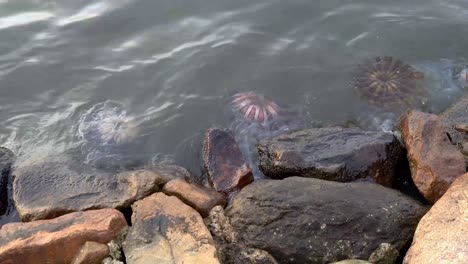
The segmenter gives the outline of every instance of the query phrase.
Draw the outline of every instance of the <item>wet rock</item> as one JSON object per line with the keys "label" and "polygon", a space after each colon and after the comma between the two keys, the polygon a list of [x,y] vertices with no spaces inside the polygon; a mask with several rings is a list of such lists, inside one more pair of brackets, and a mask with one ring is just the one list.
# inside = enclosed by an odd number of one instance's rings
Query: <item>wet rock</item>
{"label": "wet rock", "polygon": [[[440,115],[444,126],[445,132],[447,132],[450,137],[450,139],[461,151],[463,144],[468,143],[468,135],[467,131],[468,119],[468,96],[465,97],[450,108]],[[468,154],[465,154],[465,161],[468,168]]]}
{"label": "wet rock", "polygon": [[253,181],[253,175],[242,155],[241,151],[232,134],[222,129],[213,128],[209,129],[205,137],[203,148],[203,153],[204,165],[211,184],[217,191],[227,193],[236,192]]}
{"label": "wet rock", "polygon": [[389,243],[382,243],[371,255],[369,258],[369,261],[374,264],[392,264],[396,263],[397,260],[399,255],[399,251]]}
{"label": "wet rock", "polygon": [[52,264],[71,263],[82,247],[88,241],[92,241],[105,244],[116,237],[127,225],[125,218],[120,212],[114,209],[102,209],[83,212],[71,213],[54,219],[46,220],[41,220],[28,223],[12,223],[4,225],[0,230],[0,263],[20,263],[24,264],[35,263],[48,263]]}
{"label": "wet rock", "polygon": [[205,224],[208,228],[213,236],[221,263],[226,264],[277,264],[276,260],[267,252],[263,250],[248,247],[241,241],[239,241],[237,233],[232,226],[227,216],[225,216],[223,208],[220,206],[216,206],[211,210],[209,215],[205,220]]}
{"label": "wet rock", "polygon": [[108,247],[104,244],[96,242],[91,241],[87,241],[83,246],[73,261],[72,264],[100,264],[107,256],[109,252]]}
{"label": "wet rock", "polygon": [[404,259],[404,263],[408,264],[419,263],[443,263],[458,264],[467,263],[468,257],[468,241],[467,237],[468,231],[468,173],[457,179],[446,192],[432,207],[426,215],[422,218],[417,227],[412,244]]}
{"label": "wet rock", "polygon": [[120,173],[115,175],[100,171],[74,160],[64,157],[51,159],[46,159],[23,165],[14,171],[15,179],[13,185],[13,196],[16,207],[23,221],[52,218],[69,212],[103,208],[113,208],[120,209],[129,207],[133,202],[159,190],[166,181],[161,175],[153,171],[141,170]]}
{"label": "wet rock", "polygon": [[14,155],[12,151],[6,148],[2,147],[0,147],[0,215],[3,215],[6,211],[8,204],[8,185],[10,176],[10,172],[11,166],[14,160]]}
{"label": "wet rock", "polygon": [[173,195],[177,197],[186,204],[197,210],[200,214],[204,217],[208,216],[209,212],[214,206],[219,205],[225,206],[226,202],[226,197],[222,194],[212,189],[201,186],[195,184],[191,184],[182,179],[177,179],[169,182],[163,187],[163,192],[168,195]]}
{"label": "wet rock", "polygon": [[213,240],[200,215],[193,209],[182,202],[176,197],[172,196],[168,196],[162,193],[157,193],[137,202],[133,206],[132,225],[123,244],[123,248],[127,263],[131,264],[136,263],[203,263],[219,263],[216,254],[216,249]]}
{"label": "wet rock", "polygon": [[397,191],[383,187],[377,184],[364,182],[343,183],[300,177],[291,177],[283,180],[269,180],[257,181],[246,187],[235,196],[226,209],[226,214],[231,220],[231,224],[239,235],[239,239],[245,242],[247,246],[266,250],[280,263],[327,263],[350,258],[367,259],[383,243],[389,243],[399,250],[410,240],[419,220],[426,211],[424,206]]}
{"label": "wet rock", "polygon": [[465,162],[463,156],[457,148],[451,144],[449,139],[446,134],[441,120],[438,116],[416,111],[411,111],[404,116],[399,126],[401,131],[403,140],[407,150],[407,155],[410,165],[412,179],[418,189],[428,202],[433,203],[443,195],[453,181],[462,174],[466,172]]}
{"label": "wet rock", "polygon": [[322,179],[343,182],[347,182],[363,178],[372,178],[377,182],[386,186],[391,186],[394,178],[396,164],[402,152],[402,146],[392,133],[364,131],[334,127],[329,128],[309,129],[282,135],[274,138],[261,141],[258,146],[259,156],[259,167],[265,175],[276,179],[280,179],[291,176],[297,176]]}

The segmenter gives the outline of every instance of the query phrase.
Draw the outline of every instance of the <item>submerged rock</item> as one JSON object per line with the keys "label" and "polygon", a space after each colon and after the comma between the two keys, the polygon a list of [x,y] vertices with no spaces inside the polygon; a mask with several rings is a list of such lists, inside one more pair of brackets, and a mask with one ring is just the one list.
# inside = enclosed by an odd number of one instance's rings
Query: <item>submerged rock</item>
{"label": "submerged rock", "polygon": [[[135,201],[147,196],[159,190],[162,185],[168,180],[155,171],[139,170],[119,173],[115,175],[95,169],[84,164],[66,157],[58,157],[56,158],[48,158],[21,166],[14,171],[15,179],[13,185],[13,197],[20,216],[23,221],[51,218],[70,212],[102,208],[114,208],[118,209],[127,208]],[[167,170],[162,174],[168,174]]]}
{"label": "submerged rock", "polygon": [[12,151],[6,148],[2,147],[0,147],[0,215],[4,214],[7,208],[8,204],[8,185],[10,176],[10,172],[11,166],[14,160],[14,155]]}
{"label": "submerged rock", "polygon": [[412,244],[404,259],[404,264],[429,263],[442,263],[459,264],[466,263],[468,258],[468,241],[467,237],[468,231],[468,173],[457,179],[446,192],[432,207],[426,215],[422,218],[417,227]]}
{"label": "submerged rock", "polygon": [[443,123],[439,117],[435,115],[415,111],[411,111],[405,115],[401,121],[400,126],[403,140],[407,150],[407,154],[410,165],[411,173],[414,182],[417,188],[430,203],[436,202],[445,192],[456,178],[466,172],[465,162],[463,156],[457,148],[451,144],[449,139],[444,131]]}
{"label": "submerged rock", "polygon": [[163,192],[168,195],[173,195],[177,197],[186,204],[190,206],[196,210],[204,217],[208,216],[210,210],[216,205],[220,205],[224,206],[226,203],[226,197],[222,194],[212,189],[206,188],[207,187],[191,184],[182,179],[176,179],[166,183],[163,189]]}
{"label": "submerged rock", "polygon": [[128,234],[123,244],[124,253],[128,264],[158,263],[162,264],[183,263],[202,263],[206,264],[215,263],[219,263],[216,253],[214,242],[200,215],[195,210],[181,202],[178,198],[161,193],[157,193],[137,202],[133,206],[132,225],[129,229]]}
{"label": "submerged rock", "polygon": [[371,178],[382,185],[391,186],[395,175],[395,168],[402,151],[402,146],[394,135],[390,133],[365,131],[335,127],[309,129],[282,135],[274,138],[261,141],[258,148],[260,158],[259,166],[265,175],[276,179],[280,179],[292,176],[297,176],[322,179],[343,182],[347,182],[364,178]]}
{"label": "submerged rock", "polygon": [[298,177],[291,177],[283,180],[269,180],[257,181],[245,188],[236,195],[226,209],[226,214],[231,220],[231,224],[247,246],[266,250],[280,263],[326,263],[351,258],[367,259],[383,243],[389,243],[399,251],[410,240],[419,220],[427,210],[424,206],[399,192],[376,184],[363,182],[343,183]]}
{"label": "submerged rock", "polygon": [[102,243],[106,243],[115,238],[127,225],[126,221],[122,213],[113,209],[103,209],[72,213],[54,219],[46,220],[41,220],[28,223],[12,223],[4,225],[0,230],[0,263],[19,263],[23,264],[42,263],[58,264],[65,263],[71,263],[82,247],[88,241],[92,241]]}
{"label": "submerged rock", "polygon": [[205,137],[203,148],[203,153],[204,165],[211,184],[218,192],[231,193],[238,191],[253,181],[253,177],[252,173],[244,159],[240,150],[232,134],[222,129],[213,128],[209,129]]}

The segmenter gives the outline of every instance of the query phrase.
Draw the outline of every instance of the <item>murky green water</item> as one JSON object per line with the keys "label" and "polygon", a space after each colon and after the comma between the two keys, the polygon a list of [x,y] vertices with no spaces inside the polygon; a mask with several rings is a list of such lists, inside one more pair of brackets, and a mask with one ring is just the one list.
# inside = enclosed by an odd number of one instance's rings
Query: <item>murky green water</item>
{"label": "murky green water", "polygon": [[196,174],[201,174],[201,145],[204,133],[210,126],[229,126],[225,115],[226,103],[235,92],[252,90],[265,95],[280,103],[299,107],[307,126],[366,119],[369,127],[378,128],[385,122],[386,114],[367,107],[350,86],[350,70],[354,65],[376,56],[387,55],[397,57],[426,71],[428,88],[431,96],[430,111],[439,112],[465,93],[465,89],[447,81],[453,77],[446,70],[468,58],[468,2],[464,0],[342,1],[273,0],[269,1],[193,0],[112,0],[100,1],[68,0],[43,1],[33,0],[0,0],[0,144],[10,148],[19,155],[19,161],[49,154],[76,150],[85,151],[82,140],[77,135],[77,125],[81,117],[94,105],[107,101],[121,103],[129,115],[136,116],[144,126],[144,133],[130,150],[130,155],[146,162],[172,161],[186,167]]}

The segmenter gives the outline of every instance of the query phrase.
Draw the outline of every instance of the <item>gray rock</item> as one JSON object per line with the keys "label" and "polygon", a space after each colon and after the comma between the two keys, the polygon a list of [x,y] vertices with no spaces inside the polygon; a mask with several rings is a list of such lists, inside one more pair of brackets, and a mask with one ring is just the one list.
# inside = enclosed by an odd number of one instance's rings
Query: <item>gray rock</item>
{"label": "gray rock", "polygon": [[115,175],[95,169],[87,165],[65,157],[46,158],[28,163],[24,163],[14,171],[15,179],[13,185],[13,197],[20,216],[23,221],[52,218],[70,212],[102,208],[114,208],[119,209],[128,208],[133,202],[158,191],[167,180],[154,171],[140,170],[119,173]]}
{"label": "gray rock", "polygon": [[231,224],[238,233],[240,238],[247,246],[266,250],[280,263],[326,263],[346,259],[367,259],[383,243],[389,243],[399,250],[410,240],[418,222],[427,210],[424,206],[397,191],[383,187],[377,184],[364,182],[343,183],[298,177],[292,177],[282,180],[267,180],[257,181],[246,187],[236,195],[226,209],[226,214],[231,220]]}
{"label": "gray rock", "polygon": [[[468,95],[440,115],[444,124],[445,129],[446,133],[450,136],[450,140],[463,152],[464,152],[463,145],[468,142],[468,133],[461,128],[468,123]],[[464,153],[466,163],[468,168],[468,153]]]}
{"label": "gray rock", "polygon": [[374,264],[393,264],[397,261],[399,254],[398,250],[390,244],[388,243],[382,243],[371,255],[369,258],[369,261]]}
{"label": "gray rock", "polygon": [[10,176],[10,172],[11,166],[14,160],[14,155],[12,151],[6,148],[2,147],[0,147],[0,215],[3,215],[6,211],[8,204],[8,185]]}
{"label": "gray rock", "polygon": [[221,263],[226,264],[277,264],[276,260],[266,251],[254,248],[247,247],[243,242],[238,240],[238,235],[230,223],[229,218],[225,216],[223,208],[220,206],[215,206],[210,212],[208,217],[204,220],[206,225],[210,231],[216,244],[216,246]]}
{"label": "gray rock", "polygon": [[402,152],[402,145],[392,133],[363,131],[355,129],[331,127],[329,128],[309,129],[282,135],[274,138],[261,141],[258,146],[259,156],[259,166],[263,173],[271,178],[280,179],[291,176],[298,176],[323,179],[343,182],[347,182],[363,178],[372,178],[377,182],[386,186],[391,186],[394,177],[396,164]]}

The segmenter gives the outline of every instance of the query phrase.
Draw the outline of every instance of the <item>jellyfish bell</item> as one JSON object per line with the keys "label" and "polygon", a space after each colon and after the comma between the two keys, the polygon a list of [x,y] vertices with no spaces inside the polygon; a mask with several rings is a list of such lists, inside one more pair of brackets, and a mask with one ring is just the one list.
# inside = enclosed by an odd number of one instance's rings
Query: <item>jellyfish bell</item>
{"label": "jellyfish bell", "polygon": [[129,115],[122,104],[111,101],[105,101],[97,104],[88,109],[80,118],[76,127],[77,147],[79,157],[83,158],[83,162],[102,169],[117,171],[124,170],[137,167],[145,162],[145,154],[141,147],[144,141],[139,139],[142,135],[142,125],[135,116]]}
{"label": "jellyfish bell", "polygon": [[112,102],[104,102],[96,105],[89,109],[80,119],[78,129],[79,136],[85,141],[99,145],[119,145],[128,143],[137,138],[141,129],[134,117],[128,115],[127,113],[120,104]]}
{"label": "jellyfish bell", "polygon": [[232,118],[231,119],[231,129],[233,130],[234,134],[248,136],[258,140],[263,138],[270,137],[283,133],[294,130],[299,128],[301,123],[299,111],[295,109],[281,105],[261,94],[250,91],[233,94],[229,103],[229,107]]}
{"label": "jellyfish bell", "polygon": [[260,124],[265,124],[272,120],[278,116],[280,111],[280,107],[273,101],[264,97],[263,95],[257,94],[253,92],[244,92],[235,94],[232,98],[231,103],[232,108],[236,111],[248,122],[254,122]]}
{"label": "jellyfish bell", "polygon": [[116,144],[118,145],[128,143],[135,139],[138,136],[140,128],[134,119],[129,117],[108,117],[110,118],[103,119],[101,123],[97,126],[95,131],[103,144]]}
{"label": "jellyfish bell", "polygon": [[402,110],[406,110],[410,108],[420,108],[428,98],[426,88],[425,90],[423,79],[425,78],[424,74],[412,66],[404,63],[401,60],[386,56],[374,58],[372,61],[357,66],[353,73],[352,86],[359,95],[364,98],[372,105],[382,108]]}

